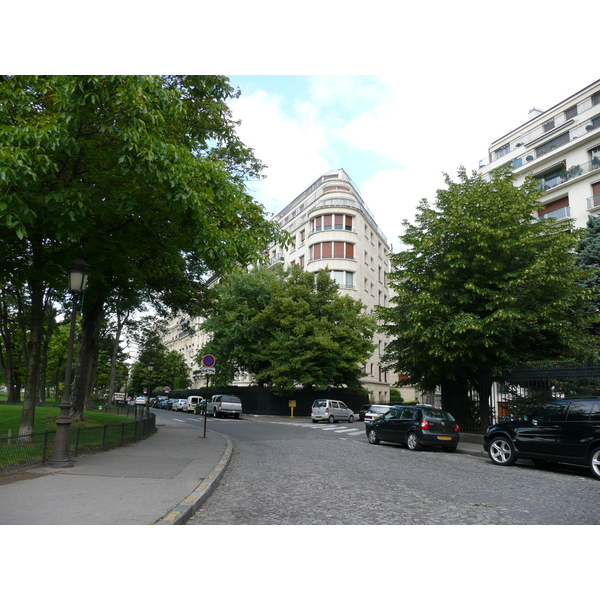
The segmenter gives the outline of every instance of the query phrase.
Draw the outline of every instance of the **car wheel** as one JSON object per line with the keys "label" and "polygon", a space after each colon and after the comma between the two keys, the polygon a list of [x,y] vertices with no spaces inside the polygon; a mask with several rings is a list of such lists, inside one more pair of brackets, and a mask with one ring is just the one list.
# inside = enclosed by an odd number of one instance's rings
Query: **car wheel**
{"label": "car wheel", "polygon": [[215,409],[213,409],[213,418],[217,418],[218,416],[217,410]]}
{"label": "car wheel", "polygon": [[329,419],[328,420],[329,423],[332,424],[333,424],[335,420],[333,415],[330,415]]}
{"label": "car wheel", "polygon": [[354,416],[352,415],[351,414],[348,418],[348,423],[353,423],[354,421]]}
{"label": "car wheel", "polygon": [[444,446],[442,447],[443,451],[444,451],[448,453],[452,453],[456,451],[457,447],[455,446]]}
{"label": "car wheel", "polygon": [[374,444],[379,444],[380,442],[375,429],[372,427],[369,431],[367,436],[368,438],[369,443]]}
{"label": "car wheel", "polygon": [[407,445],[409,450],[415,451],[421,449],[421,444],[417,436],[414,432],[410,432],[408,435],[407,440]]}
{"label": "car wheel", "polygon": [[590,462],[589,462],[592,473],[597,479],[600,479],[600,447],[596,447],[592,452],[590,456]]}
{"label": "car wheel", "polygon": [[491,440],[488,453],[493,463],[502,466],[508,466],[512,465],[516,462],[516,458],[514,446],[508,438],[502,437],[497,437]]}

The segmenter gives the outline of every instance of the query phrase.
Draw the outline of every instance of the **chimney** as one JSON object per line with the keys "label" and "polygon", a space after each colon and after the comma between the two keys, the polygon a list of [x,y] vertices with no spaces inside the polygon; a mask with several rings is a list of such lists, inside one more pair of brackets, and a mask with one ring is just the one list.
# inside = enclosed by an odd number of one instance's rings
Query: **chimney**
{"label": "chimney", "polygon": [[535,118],[544,112],[540,109],[534,107],[529,111],[528,118],[529,121]]}

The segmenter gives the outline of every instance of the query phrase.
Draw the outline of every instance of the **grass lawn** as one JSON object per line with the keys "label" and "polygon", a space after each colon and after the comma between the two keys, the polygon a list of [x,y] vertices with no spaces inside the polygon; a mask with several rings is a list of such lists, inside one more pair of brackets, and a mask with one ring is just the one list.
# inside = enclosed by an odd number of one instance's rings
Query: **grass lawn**
{"label": "grass lawn", "polygon": [[[19,431],[22,409],[22,405],[12,405],[0,404],[0,436],[8,435],[10,429],[13,435],[17,435]],[[76,422],[71,426],[80,427],[90,427],[116,424],[131,421],[131,418],[121,415],[116,415],[97,412],[91,412],[85,411],[83,422]],[[59,415],[60,409],[56,406],[36,406],[35,412],[34,431],[42,431],[48,429],[55,430],[56,426],[55,422]]]}

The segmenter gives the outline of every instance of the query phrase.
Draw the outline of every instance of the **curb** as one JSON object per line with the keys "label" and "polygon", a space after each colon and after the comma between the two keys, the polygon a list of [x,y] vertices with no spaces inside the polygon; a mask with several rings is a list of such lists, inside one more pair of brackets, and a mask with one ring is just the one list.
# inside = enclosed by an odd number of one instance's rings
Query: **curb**
{"label": "curb", "polygon": [[226,440],[226,447],[220,460],[211,472],[198,486],[193,492],[167,514],[152,524],[159,525],[184,525],[197,511],[206,501],[218,484],[230,462],[233,451],[233,445],[229,437],[223,434],[217,433]]}

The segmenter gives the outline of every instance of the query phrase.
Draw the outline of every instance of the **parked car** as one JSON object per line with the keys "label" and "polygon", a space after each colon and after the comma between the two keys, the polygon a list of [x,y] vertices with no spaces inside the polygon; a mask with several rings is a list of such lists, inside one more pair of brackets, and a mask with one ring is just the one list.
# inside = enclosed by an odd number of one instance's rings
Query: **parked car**
{"label": "parked car", "polygon": [[241,399],[234,395],[213,395],[211,399],[207,404],[207,409],[208,414],[218,418],[229,414],[234,416],[234,418],[239,418],[242,411],[242,406]]}
{"label": "parked car", "polygon": [[167,404],[167,401],[169,400],[163,399],[159,400],[158,400],[156,404],[156,408],[163,409],[165,409]]}
{"label": "parked car", "polygon": [[206,407],[207,403],[206,399],[202,398],[196,405],[193,412],[197,415],[205,415],[206,413]]}
{"label": "parked car", "polygon": [[195,409],[198,403],[204,399],[200,396],[188,396],[186,400],[186,404],[184,408],[183,407],[183,411],[188,413],[191,412],[195,412]]}
{"label": "parked car", "polygon": [[311,410],[311,418],[313,423],[325,421],[332,423],[342,420],[352,423],[354,420],[354,413],[344,402],[330,399],[320,399],[314,401]]}
{"label": "parked car", "polygon": [[172,406],[172,410],[177,411],[184,411],[187,403],[187,398],[181,398],[179,399],[175,399],[173,402]]}
{"label": "parked car", "polygon": [[134,404],[137,405],[146,405],[147,399],[148,398],[141,396],[139,396],[135,398]]}
{"label": "parked car", "polygon": [[408,407],[394,406],[380,418],[365,422],[368,441],[372,444],[378,444],[382,441],[399,443],[406,446],[411,450],[418,450],[425,446],[438,446],[448,452],[454,452],[459,442],[459,427],[452,415],[446,411],[434,407],[416,405]]}
{"label": "parked car", "polygon": [[366,405],[362,405],[359,411],[359,419],[360,421],[364,421],[365,417],[365,414],[372,405],[370,404],[364,404]]}
{"label": "parked car", "polygon": [[174,398],[171,398],[167,400],[165,408],[168,410],[173,410],[173,404],[178,400]]}
{"label": "parked car", "polygon": [[546,466],[557,463],[588,465],[595,478],[600,479],[600,397],[586,398],[575,397],[554,400],[535,409],[519,420],[498,423],[489,427],[484,437],[484,448],[495,465],[512,466],[517,460],[523,458],[532,460],[537,466]]}
{"label": "parked car", "polygon": [[365,413],[364,418],[365,423],[369,421],[375,420],[381,417],[390,410],[391,406],[389,405],[371,405]]}

